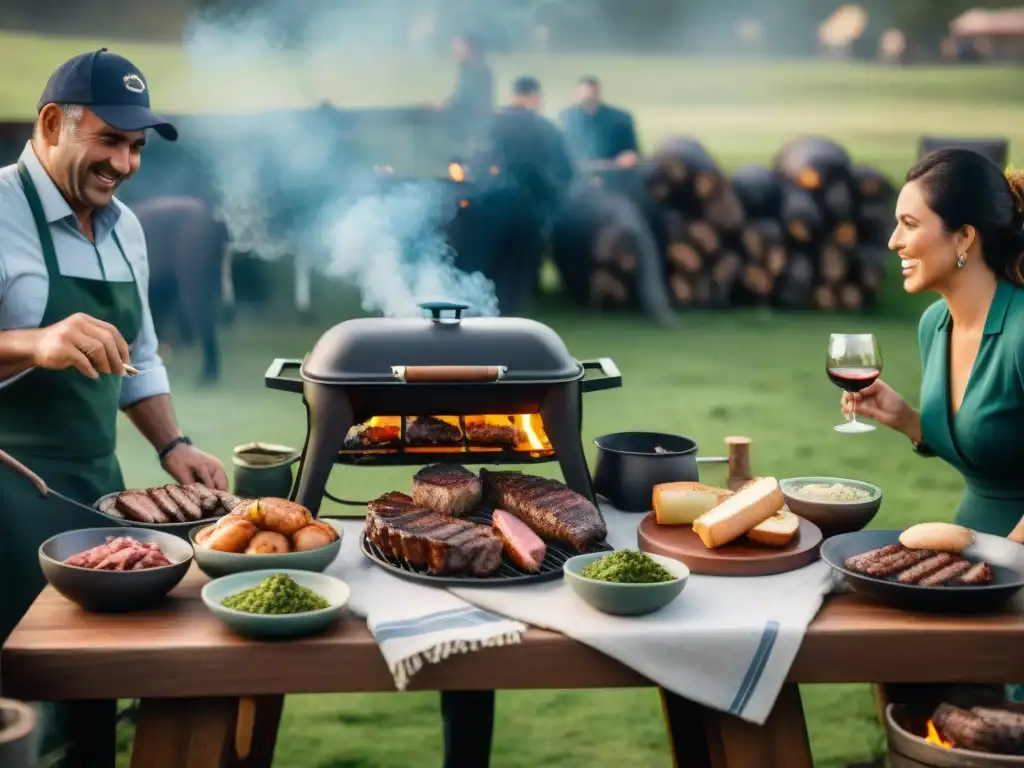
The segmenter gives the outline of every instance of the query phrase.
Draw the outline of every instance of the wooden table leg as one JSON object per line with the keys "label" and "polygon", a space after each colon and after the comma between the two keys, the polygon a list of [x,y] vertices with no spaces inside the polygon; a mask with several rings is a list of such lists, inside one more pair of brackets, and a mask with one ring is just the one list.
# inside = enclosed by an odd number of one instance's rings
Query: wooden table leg
{"label": "wooden table leg", "polygon": [[794,684],[785,684],[768,719],[761,727],[722,712],[705,710],[705,735],[713,768],[745,768],[752,765],[761,768],[813,768],[807,729],[798,687]]}
{"label": "wooden table leg", "polygon": [[284,696],[264,696],[249,699],[223,698],[189,699],[147,699],[142,701],[137,721],[131,764],[135,768],[270,768]]}
{"label": "wooden table leg", "polygon": [[659,688],[673,762],[674,768],[713,768],[704,723],[705,712],[703,708],[665,689]]}

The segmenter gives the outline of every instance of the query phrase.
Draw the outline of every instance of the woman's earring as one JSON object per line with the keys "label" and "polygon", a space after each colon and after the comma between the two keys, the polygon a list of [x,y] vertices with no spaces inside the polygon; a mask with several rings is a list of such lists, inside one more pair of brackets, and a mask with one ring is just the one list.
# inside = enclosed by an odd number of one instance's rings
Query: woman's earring
{"label": "woman's earring", "polygon": [[965,263],[964,255],[962,254],[958,254],[958,258],[956,264],[957,268],[963,268]]}

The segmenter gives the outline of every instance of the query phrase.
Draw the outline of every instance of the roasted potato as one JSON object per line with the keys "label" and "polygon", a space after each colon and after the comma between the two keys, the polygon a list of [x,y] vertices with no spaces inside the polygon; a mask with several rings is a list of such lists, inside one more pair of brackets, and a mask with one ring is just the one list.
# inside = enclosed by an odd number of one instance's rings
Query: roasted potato
{"label": "roasted potato", "polygon": [[245,551],[246,554],[276,554],[287,553],[291,551],[291,546],[287,537],[272,531],[259,531],[250,541]]}
{"label": "roasted potato", "polygon": [[312,517],[308,509],[296,503],[285,499],[275,498],[262,498],[251,502],[246,507],[248,520],[262,530],[272,531],[289,537],[302,528],[312,522]]}

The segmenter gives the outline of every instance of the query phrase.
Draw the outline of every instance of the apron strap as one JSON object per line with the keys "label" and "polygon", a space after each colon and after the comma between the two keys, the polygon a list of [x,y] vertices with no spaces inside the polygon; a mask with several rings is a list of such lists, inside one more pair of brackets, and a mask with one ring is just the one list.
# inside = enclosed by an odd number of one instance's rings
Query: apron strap
{"label": "apron strap", "polygon": [[49,275],[60,275],[55,247],[40,197],[23,160],[19,160],[17,165],[18,171],[31,212],[37,228],[44,260]]}

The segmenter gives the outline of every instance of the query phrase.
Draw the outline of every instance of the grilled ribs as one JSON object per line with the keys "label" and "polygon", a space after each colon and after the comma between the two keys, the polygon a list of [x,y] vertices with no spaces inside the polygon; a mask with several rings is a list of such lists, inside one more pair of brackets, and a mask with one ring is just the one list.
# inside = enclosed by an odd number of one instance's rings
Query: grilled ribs
{"label": "grilled ribs", "polygon": [[410,496],[397,492],[390,492],[369,503],[365,534],[386,556],[402,558],[412,566],[422,568],[435,575],[469,573],[479,577],[490,576],[501,567],[502,541],[490,528],[428,510],[417,505]]}
{"label": "grilled ribs", "polygon": [[607,528],[601,513],[589,500],[573,491],[561,482],[511,471],[491,471],[481,469],[484,499],[494,507],[506,510],[518,517],[543,538],[568,544],[579,552],[585,552],[594,544],[606,538]]}

